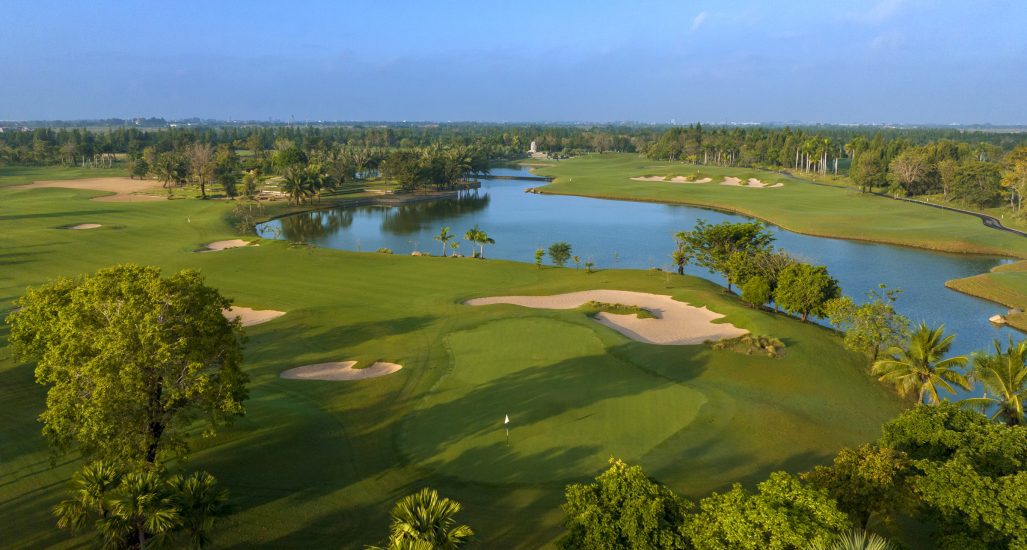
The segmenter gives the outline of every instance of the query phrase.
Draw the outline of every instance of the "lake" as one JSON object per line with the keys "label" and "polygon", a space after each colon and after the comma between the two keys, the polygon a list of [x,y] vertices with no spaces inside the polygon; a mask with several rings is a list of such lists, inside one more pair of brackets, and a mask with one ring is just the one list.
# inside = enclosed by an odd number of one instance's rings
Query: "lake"
{"label": "lake", "polygon": [[[416,250],[441,255],[441,244],[432,238],[446,225],[461,241],[459,252],[470,256],[472,244],[462,241],[463,233],[477,223],[497,244],[485,248],[485,257],[533,263],[534,250],[562,240],[572,244],[574,254],[596,263],[596,268],[673,269],[670,255],[674,249],[673,233],[692,228],[699,218],[712,223],[751,220],[744,216],[685,206],[526,193],[524,189],[542,184],[536,181],[512,180],[482,180],[482,187],[452,199],[390,207],[358,207],[302,213],[261,224],[257,232],[264,238],[285,238],[343,250],[372,251],[385,246],[402,255]],[[993,314],[1006,312],[1002,306],[952,291],[944,286],[945,281],[982,273],[1009,260],[993,257],[939,253],[889,245],[807,236],[769,226],[776,238],[775,245],[804,261],[826,265],[846,293],[858,300],[881,283],[903,291],[895,307],[915,323],[924,320],[930,324],[945,323],[947,332],[956,334],[953,351],[960,354],[990,348],[992,339],[1024,336],[1013,329],[993,326],[987,319]],[[525,168],[496,168],[491,173],[505,176],[532,175]],[[685,271],[724,284],[724,279],[693,266]]]}

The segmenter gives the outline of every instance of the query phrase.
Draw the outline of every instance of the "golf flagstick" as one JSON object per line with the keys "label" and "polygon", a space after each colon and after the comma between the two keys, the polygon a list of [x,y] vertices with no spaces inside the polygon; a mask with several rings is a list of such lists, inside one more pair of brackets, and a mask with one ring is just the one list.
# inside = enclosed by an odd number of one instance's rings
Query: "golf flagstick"
{"label": "golf flagstick", "polygon": [[509,425],[510,421],[508,413],[507,415],[505,415],[504,425],[506,430],[506,442],[508,446],[509,444]]}

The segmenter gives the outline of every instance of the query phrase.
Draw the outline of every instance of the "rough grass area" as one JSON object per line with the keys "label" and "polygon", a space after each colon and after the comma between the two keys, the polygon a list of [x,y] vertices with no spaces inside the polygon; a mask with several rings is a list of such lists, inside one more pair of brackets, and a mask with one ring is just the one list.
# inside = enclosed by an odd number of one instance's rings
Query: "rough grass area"
{"label": "rough grass area", "polygon": [[708,342],[712,349],[717,350],[728,350],[747,355],[759,354],[771,357],[779,357],[784,351],[786,346],[782,341],[777,338],[768,336],[747,334],[736,338],[723,340],[715,342]]}
{"label": "rough grass area", "polygon": [[653,319],[658,318],[654,313],[647,309],[638,306],[615,303],[609,303],[594,301],[588,301],[579,308],[587,315],[592,317],[602,312],[620,315],[634,315],[638,318],[643,319]]}
{"label": "rough grass area", "polygon": [[[593,274],[507,262],[348,252],[272,242],[210,254],[192,253],[206,243],[240,237],[226,220],[233,206],[225,201],[184,200],[108,204],[87,200],[96,193],[64,189],[10,189],[8,177],[0,177],[0,315],[6,315],[27,286],[128,261],[159,266],[167,273],[186,267],[199,269],[209,283],[248,308],[288,311],[289,315],[248,329],[244,369],[252,379],[246,417],[214,438],[198,440],[187,468],[210,470],[231,492],[235,514],[215,533],[217,547],[359,547],[379,541],[388,530],[390,506],[397,498],[428,485],[465,504],[461,519],[474,527],[484,548],[537,548],[551,545],[561,532],[563,489],[566,481],[587,479],[606,467],[610,454],[622,455],[683,494],[700,497],[739,481],[751,486],[779,468],[796,472],[830,460],[839,448],[877,439],[881,423],[904,407],[895,395],[866,374],[862,357],[846,351],[832,331],[747,307],[712,283],[691,277],[651,277],[640,271],[602,271]],[[52,463],[37,420],[46,392],[34,382],[32,365],[16,362],[0,327],[0,536],[5,547],[85,546],[89,541],[56,530],[50,510],[62,497],[80,458],[71,454]],[[480,296],[546,294],[612,288],[662,294],[725,314],[725,321],[758,334],[773,334],[789,347],[779,359],[711,351],[707,346],[655,346],[635,342],[573,310],[537,310],[513,307],[471,308],[462,302]],[[391,376],[348,383],[280,379],[279,372],[301,365],[346,359],[369,364],[383,357],[404,367]],[[109,229],[98,231],[65,231],[57,228],[87,220]],[[502,418],[511,415],[510,445],[506,446]]]}
{"label": "rough grass area", "polygon": [[[765,220],[790,230],[810,235],[845,238],[902,245],[949,252],[990,254],[1027,258],[1027,238],[987,228],[975,217],[861,193],[850,189],[815,185],[807,181],[778,173],[752,169],[688,165],[678,162],[653,161],[626,154],[601,154],[570,159],[552,166],[536,168],[539,175],[556,176],[554,183],[538,188],[542,193],[549,193],[674,203],[711,207],[740,213]],[[784,182],[785,186],[769,192],[715,184],[727,177],[756,178],[768,183]],[[631,180],[641,174],[668,176],[690,174],[694,177],[711,177],[714,183],[702,185],[677,185],[667,182]]]}
{"label": "rough grass area", "polygon": [[114,177],[128,177],[128,171],[116,162],[113,168],[91,168],[52,166],[42,166],[38,167],[26,166],[0,166],[0,187],[13,186],[29,184],[35,181]]}

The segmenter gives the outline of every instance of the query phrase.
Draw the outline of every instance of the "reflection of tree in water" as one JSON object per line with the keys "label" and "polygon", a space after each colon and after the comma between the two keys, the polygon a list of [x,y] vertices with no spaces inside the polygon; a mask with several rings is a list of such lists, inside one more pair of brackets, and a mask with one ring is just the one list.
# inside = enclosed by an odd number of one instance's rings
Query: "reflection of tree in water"
{"label": "reflection of tree in water", "polygon": [[391,208],[384,213],[381,228],[383,232],[398,235],[417,233],[425,229],[436,229],[437,221],[445,219],[451,219],[483,210],[488,207],[490,200],[488,193],[480,193],[476,190],[469,190],[460,193],[457,197],[452,199],[410,204]]}
{"label": "reflection of tree in water", "polygon": [[307,241],[330,235],[348,227],[353,223],[353,209],[331,209],[326,210],[306,212],[286,217],[281,219],[281,225],[282,235],[287,239],[293,241]]}

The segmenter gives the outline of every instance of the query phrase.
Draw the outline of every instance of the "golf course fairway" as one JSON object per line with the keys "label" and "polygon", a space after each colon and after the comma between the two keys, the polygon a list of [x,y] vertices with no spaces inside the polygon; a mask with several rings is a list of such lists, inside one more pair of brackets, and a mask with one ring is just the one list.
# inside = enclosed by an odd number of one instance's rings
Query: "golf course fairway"
{"label": "golf course fairway", "polygon": [[[844,349],[835,332],[769,312],[753,310],[710,281],[658,272],[544,268],[514,262],[347,252],[273,241],[206,254],[194,253],[206,243],[237,238],[227,201],[187,199],[126,203],[90,201],[102,192],[58,188],[22,189],[0,182],[0,315],[6,315],[26,287],[124,262],[160,266],[166,275],[183,268],[199,269],[208,283],[247,308],[285,312],[281,317],[246,328],[245,370],[250,377],[246,416],[212,438],[195,438],[187,468],[209,470],[230,492],[235,512],[216,532],[217,547],[289,546],[357,548],[380,541],[389,527],[389,510],[396,499],[428,485],[464,504],[461,518],[476,529],[483,547],[534,548],[549,545],[560,535],[564,484],[593,477],[613,455],[644,466],[646,472],[683,494],[697,498],[738,481],[751,486],[779,468],[796,472],[829,460],[841,448],[877,439],[881,424],[905,407],[896,396],[865,372],[865,359]],[[4,326],[0,331],[0,512],[2,541],[8,547],[81,546],[89,541],[57,529],[50,509],[65,495],[71,475],[83,462],[75,452],[52,460],[37,417],[44,408],[45,390],[34,382],[33,367],[14,358]],[[752,333],[777,337],[788,346],[780,358],[712,350],[708,345],[660,346],[636,342],[574,310],[539,310],[507,305],[470,307],[466,299],[501,295],[550,295],[590,289],[617,289],[665,295],[726,315],[722,320]],[[387,376],[354,381],[286,380],[278,375],[292,367],[343,360],[398,363],[404,368]],[[103,225],[91,231],[61,230],[82,222]],[[511,417],[509,446],[503,428],[504,415]]]}

